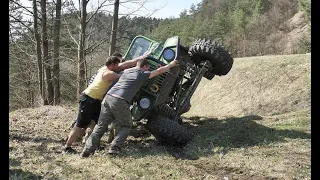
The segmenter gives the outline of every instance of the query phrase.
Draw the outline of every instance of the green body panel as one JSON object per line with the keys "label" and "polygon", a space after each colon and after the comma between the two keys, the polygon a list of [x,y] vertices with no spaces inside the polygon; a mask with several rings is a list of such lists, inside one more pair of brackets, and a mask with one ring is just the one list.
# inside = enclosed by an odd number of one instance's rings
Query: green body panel
{"label": "green body panel", "polygon": [[[170,63],[169,62],[163,58],[162,52],[167,48],[173,49],[175,53],[175,57],[177,57],[177,48],[179,44],[179,38],[178,36],[174,36],[169,38],[165,41],[164,45],[162,45],[158,42],[147,37],[141,35],[137,35],[132,41],[124,57],[127,60],[135,58],[141,55],[145,52],[150,49],[152,50],[151,56],[156,59],[157,59],[166,64]],[[150,60],[150,63],[154,64],[154,62]]]}
{"label": "green body panel", "polygon": [[[175,57],[177,57],[177,47],[179,44],[179,38],[178,36],[175,36],[168,38],[164,44],[163,49],[169,48],[173,50],[174,50],[175,54]],[[166,61],[163,57],[163,55],[160,60],[163,62],[165,62],[167,65],[169,62],[170,61]]]}
{"label": "green body panel", "polygon": [[[148,56],[160,61],[165,64],[167,64],[171,61],[168,61],[163,58],[163,54],[164,50],[168,48],[172,49],[175,53],[175,57],[177,57],[177,49],[179,45],[179,37],[175,36],[167,39],[163,45],[156,41],[141,35],[137,35],[132,41],[124,57],[126,60],[133,59],[140,56],[144,53],[150,49],[152,53]],[[167,77],[167,73],[163,74],[148,80],[144,83],[139,91],[136,96],[139,99],[136,99],[131,107],[131,111],[133,120],[137,120],[141,118],[144,114],[146,112],[153,107],[153,105],[157,104],[158,98],[160,95],[160,91],[163,84],[166,80],[164,79]],[[142,109],[138,104],[140,99],[145,98],[143,97],[147,97],[150,101],[150,108],[146,109]],[[161,64],[149,58],[150,67],[149,71],[157,69]],[[149,90],[155,85],[160,89],[158,92],[153,92]]]}

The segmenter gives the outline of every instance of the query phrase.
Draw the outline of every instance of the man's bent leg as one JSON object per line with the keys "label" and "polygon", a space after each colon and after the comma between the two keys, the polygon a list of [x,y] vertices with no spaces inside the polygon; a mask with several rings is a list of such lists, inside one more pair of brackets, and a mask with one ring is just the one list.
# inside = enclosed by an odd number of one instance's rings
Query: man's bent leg
{"label": "man's bent leg", "polygon": [[126,139],[130,133],[131,132],[131,128],[127,127],[121,127],[115,137],[113,141],[111,142],[109,150],[109,153],[118,153],[115,151],[119,151]]}
{"label": "man's bent leg", "polygon": [[103,105],[101,107],[100,115],[98,120],[98,124],[95,125],[93,130],[91,134],[86,141],[85,146],[83,150],[81,155],[82,157],[86,157],[94,153],[95,150],[99,147],[101,138],[108,128],[108,125],[112,122],[113,118],[112,114],[111,113],[108,108]]}
{"label": "man's bent leg", "polygon": [[68,137],[67,141],[65,145],[65,151],[68,152],[70,151],[72,153],[76,153],[71,147],[72,145],[78,137],[81,132],[82,132],[82,128],[75,126],[74,126],[71,131]]}
{"label": "man's bent leg", "polygon": [[120,149],[128,136],[130,134],[132,125],[132,120],[131,113],[129,107],[130,105],[124,101],[122,100],[121,100],[117,102],[117,108],[112,110],[113,114],[114,118],[115,117],[114,129],[117,129],[114,139],[111,143],[109,149],[109,153],[113,154],[114,153],[119,153]]}
{"label": "man's bent leg", "polygon": [[89,125],[85,131],[85,134],[82,140],[82,143],[85,143],[88,138],[91,134],[94,128],[95,124],[96,124],[94,120],[91,120],[90,124]]}
{"label": "man's bent leg", "polygon": [[90,116],[90,110],[91,112],[90,106],[88,101],[88,97],[84,94],[81,94],[79,102],[78,116],[75,124],[72,128],[70,132],[66,143],[63,151],[66,152],[75,153],[76,151],[71,148],[71,146],[76,140],[83,131],[82,128],[83,128],[87,127],[90,122],[91,117]]}
{"label": "man's bent leg", "polygon": [[119,125],[115,125],[113,122],[110,127],[109,136],[108,134],[107,143],[109,144],[114,140],[115,136],[119,131],[120,129]]}

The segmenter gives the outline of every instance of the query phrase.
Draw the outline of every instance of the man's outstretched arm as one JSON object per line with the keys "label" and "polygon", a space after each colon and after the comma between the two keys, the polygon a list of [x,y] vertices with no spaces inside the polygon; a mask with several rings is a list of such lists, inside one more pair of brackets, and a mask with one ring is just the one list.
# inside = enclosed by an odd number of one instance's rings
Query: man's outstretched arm
{"label": "man's outstretched arm", "polygon": [[151,73],[149,77],[149,79],[161,74],[166,72],[167,71],[172,67],[179,65],[179,62],[176,60],[171,61],[169,64],[168,64],[164,66],[158,68],[158,69],[151,71]]}
{"label": "man's outstretched arm", "polygon": [[131,60],[128,60],[124,62],[120,63],[119,62],[118,69],[121,70],[122,70],[130,68],[136,66],[136,62],[137,64],[138,60],[143,59],[150,55],[151,51],[146,51],[144,54]]}

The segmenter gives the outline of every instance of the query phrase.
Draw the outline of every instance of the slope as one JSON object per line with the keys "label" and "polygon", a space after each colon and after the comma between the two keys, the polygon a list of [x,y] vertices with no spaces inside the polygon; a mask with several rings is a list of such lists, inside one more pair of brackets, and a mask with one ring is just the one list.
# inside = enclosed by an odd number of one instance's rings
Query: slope
{"label": "slope", "polygon": [[250,115],[254,114],[259,115],[269,115],[293,111],[305,110],[310,111],[311,105],[311,54],[299,54],[297,55],[289,55],[267,56],[240,58],[235,58],[233,67],[227,75],[223,76],[216,76],[210,81],[206,79],[202,79],[191,100],[192,107],[189,112],[183,115],[187,117],[194,116],[205,116],[210,117],[229,116]]}

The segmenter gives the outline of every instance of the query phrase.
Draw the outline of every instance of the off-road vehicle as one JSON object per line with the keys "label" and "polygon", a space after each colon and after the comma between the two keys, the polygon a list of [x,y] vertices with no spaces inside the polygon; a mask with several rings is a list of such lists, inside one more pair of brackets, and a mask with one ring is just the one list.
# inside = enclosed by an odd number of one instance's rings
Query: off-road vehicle
{"label": "off-road vehicle", "polygon": [[126,59],[132,59],[141,55],[148,50],[152,51],[151,55],[147,58],[151,65],[149,70],[151,71],[167,64],[174,59],[178,60],[180,65],[172,68],[168,72],[147,80],[142,86],[132,101],[131,110],[134,124],[138,126],[142,124],[144,128],[148,131],[159,141],[164,144],[181,147],[185,145],[192,139],[193,135],[190,130],[184,127],[180,116],[189,110],[190,106],[190,100],[198,85],[203,77],[210,80],[216,75],[222,76],[227,74],[230,70],[233,64],[233,58],[227,50],[220,44],[213,40],[201,39],[196,40],[190,47],[186,47],[180,44],[180,38],[176,36],[168,38],[164,43],[160,43],[147,37],[139,35],[133,39],[124,57]]}

